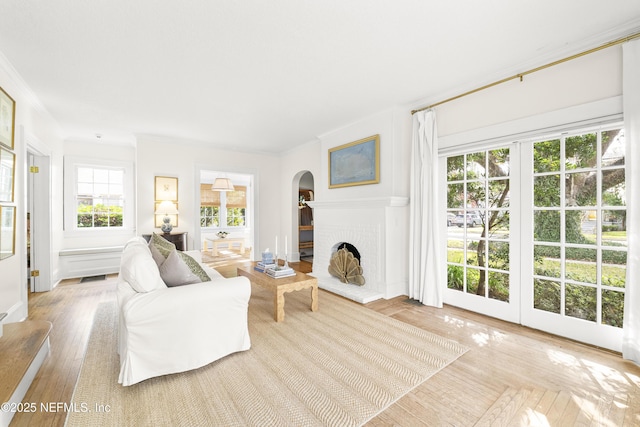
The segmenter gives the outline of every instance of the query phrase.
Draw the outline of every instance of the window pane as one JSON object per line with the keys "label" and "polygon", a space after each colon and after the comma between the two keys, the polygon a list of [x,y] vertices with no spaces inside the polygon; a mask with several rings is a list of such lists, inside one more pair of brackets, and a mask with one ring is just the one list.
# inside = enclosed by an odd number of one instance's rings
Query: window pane
{"label": "window pane", "polygon": [[559,282],[539,279],[534,279],[534,308],[537,309],[559,314],[561,305],[561,287]]}
{"label": "window pane", "polygon": [[447,262],[454,263],[463,264],[464,254],[464,242],[460,240],[452,239],[448,239],[448,247]]}
{"label": "window pane", "polygon": [[473,179],[486,178],[486,152],[477,152],[479,153],[467,154],[467,179],[469,180]]}
{"label": "window pane", "polygon": [[[484,271],[482,275],[480,270],[472,268],[467,268],[466,272],[467,288],[467,293],[478,294],[479,282],[484,282]],[[484,283],[483,286],[484,289]]]}
{"label": "window pane", "polygon": [[492,239],[509,239],[509,226],[510,228],[509,219],[509,211],[489,211],[488,215],[488,219],[489,235]]}
{"label": "window pane", "polygon": [[536,275],[554,278],[561,278],[561,263],[560,265],[561,248],[552,246],[538,245],[534,245],[534,274]]}
{"label": "window pane", "polygon": [[565,206],[595,206],[597,202],[597,183],[596,179],[597,175],[595,172],[579,172],[577,173],[570,173],[566,174],[565,185]]}
{"label": "window pane", "polygon": [[509,151],[508,147],[503,149],[494,150],[489,152],[489,165],[488,163],[490,177],[496,177],[509,176],[510,174]]}
{"label": "window pane", "polygon": [[489,282],[489,298],[490,298],[506,302],[509,302],[509,274],[497,272],[490,271],[488,280]]}
{"label": "window pane", "polygon": [[626,190],[625,185],[625,169],[614,169],[612,170],[606,170],[602,172],[602,206],[626,206],[625,193]]}
{"label": "window pane", "polygon": [[471,240],[467,248],[467,256],[466,263],[467,265],[482,266],[482,267],[486,266],[486,241],[482,240]]}
{"label": "window pane", "polygon": [[625,165],[625,146],[624,133],[622,129],[616,129],[608,131],[602,132],[602,166]]}
{"label": "window pane", "polygon": [[510,182],[507,178],[507,180],[497,180],[489,181],[489,199],[488,201],[489,207],[500,207],[504,208],[509,207]]}
{"label": "window pane", "polygon": [[560,206],[560,175],[548,175],[544,176],[538,176],[534,178],[534,205],[541,207],[553,207]]}
{"label": "window pane", "polygon": [[464,283],[464,268],[461,266],[451,265],[447,265],[447,288],[462,291]]}
{"label": "window pane", "polygon": [[78,173],[78,178],[77,178],[79,183],[82,182],[93,182],[93,169],[91,168],[78,167],[77,169]]}
{"label": "window pane", "polygon": [[627,251],[602,250],[602,285],[620,288],[624,288],[626,283],[626,275]]}
{"label": "window pane", "polygon": [[597,288],[571,284],[566,284],[565,309],[565,314],[568,316],[596,322],[597,316],[596,310],[597,308]]}
{"label": "window pane", "polygon": [[581,282],[596,284],[597,282],[597,249],[573,248],[566,248],[565,273],[565,278]]}
{"label": "window pane", "polygon": [[560,242],[560,228],[561,224],[560,217],[560,212],[556,211],[536,211],[534,214],[534,240],[539,241],[556,242]]}
{"label": "window pane", "polygon": [[93,180],[96,183],[108,183],[109,181],[109,170],[103,169],[94,169],[94,173]]}
{"label": "window pane", "polygon": [[467,198],[466,207],[470,208],[486,207],[485,196],[485,186],[483,182],[471,182],[466,184]]}
{"label": "window pane", "polygon": [[603,290],[602,295],[602,323],[619,328],[623,328],[624,298],[624,293],[610,290]]}
{"label": "window pane", "polygon": [[595,215],[596,215],[595,211],[578,210],[565,211],[565,238],[567,243],[590,244],[596,244],[596,239],[595,235],[597,226]]}
{"label": "window pane", "polygon": [[447,187],[447,207],[450,208],[460,208],[460,209],[464,207],[464,184],[459,183],[457,184],[449,184]]}
{"label": "window pane", "polygon": [[560,170],[560,140],[554,140],[538,142],[534,144],[534,172],[536,173],[558,171]]}
{"label": "window pane", "polygon": [[489,243],[488,260],[490,268],[498,269],[508,271],[509,269],[509,242],[500,242],[490,241]]}
{"label": "window pane", "polygon": [[464,155],[449,157],[447,159],[447,181],[455,181],[464,179]]}
{"label": "window pane", "polygon": [[602,210],[602,244],[609,246],[627,246],[627,234],[626,227],[627,219],[626,210]]}
{"label": "window pane", "polygon": [[589,133],[587,134],[567,137],[565,141],[565,153],[566,157],[565,166],[567,170],[582,168],[592,168],[597,160],[597,137],[596,133]]}

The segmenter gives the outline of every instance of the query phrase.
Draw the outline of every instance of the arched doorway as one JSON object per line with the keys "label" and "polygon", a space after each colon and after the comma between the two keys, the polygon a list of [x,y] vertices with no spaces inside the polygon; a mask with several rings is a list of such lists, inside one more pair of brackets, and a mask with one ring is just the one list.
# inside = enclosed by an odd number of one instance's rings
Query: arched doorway
{"label": "arched doorway", "polygon": [[306,202],[314,200],[314,178],[310,171],[300,171],[294,178],[293,184],[295,196],[295,213],[292,219],[295,224],[295,228],[296,232],[293,234],[297,237],[299,261],[313,263],[313,249],[314,245],[313,224],[313,210]]}

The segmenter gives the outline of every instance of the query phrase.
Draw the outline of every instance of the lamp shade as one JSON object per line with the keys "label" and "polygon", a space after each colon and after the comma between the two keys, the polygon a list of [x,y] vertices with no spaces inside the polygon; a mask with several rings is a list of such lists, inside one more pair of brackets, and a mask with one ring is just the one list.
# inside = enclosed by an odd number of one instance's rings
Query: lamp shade
{"label": "lamp shade", "polygon": [[162,201],[155,212],[155,214],[162,215],[175,215],[179,213],[174,203],[170,201]]}
{"label": "lamp shade", "polygon": [[212,190],[215,191],[234,191],[234,187],[230,179],[228,178],[216,178],[212,186]]}

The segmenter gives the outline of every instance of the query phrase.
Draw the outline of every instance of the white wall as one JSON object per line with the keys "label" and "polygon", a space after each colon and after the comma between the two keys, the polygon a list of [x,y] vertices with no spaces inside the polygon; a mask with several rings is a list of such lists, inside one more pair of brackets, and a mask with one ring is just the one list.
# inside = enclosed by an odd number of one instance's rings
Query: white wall
{"label": "white wall", "polygon": [[256,224],[249,224],[255,228],[254,247],[258,250],[273,241],[276,234],[280,232],[280,207],[281,193],[280,172],[281,160],[279,156],[225,150],[190,141],[179,141],[148,136],[138,136],[136,159],[136,177],[137,235],[161,231],[154,227],[154,176],[178,177],[179,225],[173,230],[188,232],[188,249],[200,249],[199,240],[194,244],[195,227],[199,225],[199,170],[203,169],[225,172],[233,172],[255,175],[255,204]]}
{"label": "white wall", "polygon": [[[43,109],[24,82],[5,58],[0,53],[0,86],[16,101],[15,140],[14,152],[16,156],[14,203],[16,207],[16,228],[15,255],[0,262],[0,312],[10,313],[5,323],[19,321],[27,316],[26,217],[26,138],[35,139],[49,146],[52,163],[52,172],[51,183],[54,197],[61,197],[62,143],[57,125]],[[61,203],[57,203],[58,208],[52,213],[52,221],[57,222],[61,221]],[[57,240],[53,245],[59,245],[60,234],[56,234]]]}
{"label": "white wall", "polygon": [[[498,124],[517,120],[617,96],[622,95],[622,53],[621,46],[613,47],[525,76],[522,82],[514,80],[436,107],[439,137],[466,133]],[[481,134],[483,138],[490,136]]]}

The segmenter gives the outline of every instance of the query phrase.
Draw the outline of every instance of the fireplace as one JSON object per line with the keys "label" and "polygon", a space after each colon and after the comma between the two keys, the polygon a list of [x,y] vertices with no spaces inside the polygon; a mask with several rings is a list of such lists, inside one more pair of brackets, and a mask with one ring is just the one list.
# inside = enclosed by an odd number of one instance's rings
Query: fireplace
{"label": "fireplace", "polygon": [[[408,246],[408,198],[387,197],[382,198],[324,202],[316,201],[307,203],[314,209],[314,258],[312,275],[317,277],[319,287],[361,303],[365,303],[383,298],[392,298],[399,295],[406,295],[408,290],[408,264],[407,260]],[[331,256],[342,243],[347,243],[357,249],[366,282],[363,286],[342,283],[339,279],[330,275],[328,269]]]}

